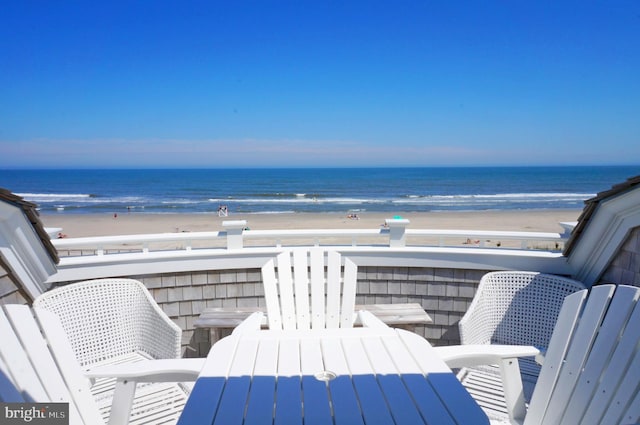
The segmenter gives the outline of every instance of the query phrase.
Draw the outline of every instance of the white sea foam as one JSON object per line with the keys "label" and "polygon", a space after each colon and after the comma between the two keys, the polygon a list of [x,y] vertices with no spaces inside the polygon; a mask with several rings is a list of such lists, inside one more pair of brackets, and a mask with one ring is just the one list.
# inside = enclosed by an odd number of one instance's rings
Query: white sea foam
{"label": "white sea foam", "polygon": [[24,198],[29,200],[42,199],[47,201],[51,201],[57,199],[70,199],[87,198],[91,198],[91,194],[63,194],[41,193],[17,193],[17,195]]}
{"label": "white sea foam", "polygon": [[247,212],[242,214],[253,215],[260,215],[267,214],[265,215],[278,214],[289,214],[297,212],[293,210],[284,210],[280,211],[265,211]]}
{"label": "white sea foam", "polygon": [[509,193],[507,194],[479,194],[457,195],[434,195],[417,197],[411,196],[406,198],[393,200],[394,203],[403,204],[441,204],[446,203],[457,204],[461,203],[468,204],[501,203],[524,202],[524,203],[546,201],[561,201],[574,202],[583,201],[596,195],[593,194],[581,193]]}
{"label": "white sea foam", "polygon": [[392,201],[391,199],[371,199],[349,198],[231,198],[221,199],[211,198],[207,201],[214,203],[230,203],[255,204],[297,204],[301,205],[326,204],[377,204],[388,203]]}
{"label": "white sea foam", "polygon": [[159,202],[164,205],[177,204],[185,205],[196,204],[200,203],[201,201],[194,199],[174,199],[170,200],[163,200]]}
{"label": "white sea foam", "polygon": [[208,202],[221,203],[264,204],[363,204],[383,204],[387,203],[415,205],[424,204],[460,204],[511,203],[515,202],[528,203],[547,201],[581,202],[595,195],[592,194],[569,193],[513,193],[509,194],[483,194],[461,195],[439,195],[421,196],[413,195],[401,198],[361,198],[345,197],[315,198],[301,197],[291,198],[273,197],[251,198],[209,198]]}

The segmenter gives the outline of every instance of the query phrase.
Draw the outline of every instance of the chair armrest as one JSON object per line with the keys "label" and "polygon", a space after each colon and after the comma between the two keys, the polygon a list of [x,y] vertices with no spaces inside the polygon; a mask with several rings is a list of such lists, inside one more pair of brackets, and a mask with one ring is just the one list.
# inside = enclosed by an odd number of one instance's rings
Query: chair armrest
{"label": "chair armrest", "polygon": [[103,378],[115,378],[118,380],[128,380],[136,382],[171,382],[194,381],[196,380],[203,366],[206,358],[181,359],[167,359],[153,360],[131,363],[125,363],[101,366],[92,369],[84,373],[89,379]]}
{"label": "chair armrest", "polygon": [[116,378],[116,382],[108,424],[112,425],[128,423],[134,399],[137,382],[173,382],[192,381],[196,380],[205,362],[205,358],[195,359],[169,359],[151,360],[142,362],[107,365],[95,368],[85,373],[89,379],[102,378]]}
{"label": "chair armrest", "polygon": [[526,414],[526,409],[521,375],[517,357],[527,357],[536,356],[541,352],[538,348],[531,346],[503,345],[462,345],[458,346],[435,347],[437,353],[450,368],[461,368],[482,365],[499,364],[507,409],[511,423],[522,423]]}
{"label": "chair armrest", "polygon": [[388,325],[383,322],[373,314],[370,312],[365,310],[361,310],[357,312],[357,316],[363,327],[376,328],[388,328]]}
{"label": "chair armrest", "polygon": [[470,367],[479,365],[498,364],[503,360],[524,357],[537,356],[541,350],[532,346],[504,345],[457,345],[453,346],[434,347],[438,354],[450,368]]}
{"label": "chair armrest", "polygon": [[256,331],[261,329],[261,325],[263,320],[264,314],[263,312],[254,312],[237,326],[236,326],[232,332],[232,334],[239,334],[246,331]]}

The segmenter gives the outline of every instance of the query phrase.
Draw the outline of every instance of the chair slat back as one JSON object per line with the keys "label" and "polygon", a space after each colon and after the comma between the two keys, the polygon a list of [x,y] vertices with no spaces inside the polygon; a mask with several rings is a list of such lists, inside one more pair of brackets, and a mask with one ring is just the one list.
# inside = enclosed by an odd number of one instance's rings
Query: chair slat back
{"label": "chair slat back", "polygon": [[562,307],[526,417],[525,424],[636,423],[640,418],[640,398],[638,394],[638,384],[640,376],[640,355],[638,348],[640,344],[640,308],[638,304],[640,288],[625,286],[603,285],[592,288],[587,298],[587,290],[580,291],[567,297]]}
{"label": "chair slat back", "polygon": [[[0,350],[0,402],[27,402],[31,400],[25,398],[23,394],[18,389],[13,381],[13,377],[10,375],[8,366],[4,360]],[[2,337],[1,330],[0,332],[0,337]],[[2,341],[5,341],[4,337]]]}
{"label": "chair slat back", "polygon": [[[42,317],[35,318],[27,305],[5,305],[0,316],[0,332],[3,342],[0,348],[0,366],[4,376],[1,385],[12,384],[14,389],[2,390],[2,400],[7,402],[16,401],[69,403],[69,419],[71,424],[99,424],[103,422],[89,388],[89,381],[84,377],[59,320],[55,315],[48,312]],[[61,352],[56,350],[57,345],[67,347]]]}
{"label": "chair slat back", "polygon": [[327,293],[326,298],[326,328],[338,328],[340,324],[341,294],[341,288],[342,284],[341,279],[341,273],[340,254],[334,251],[329,251],[327,254],[327,278],[326,289]]}
{"label": "chair slat back", "polygon": [[[309,251],[310,268],[309,271],[310,276],[311,308],[311,324],[312,328],[325,328],[325,295],[324,264],[324,253],[316,248]],[[302,271],[305,275],[307,273],[305,260],[305,265]],[[306,258],[307,253],[303,250],[305,258]]]}
{"label": "chair slat back", "polygon": [[343,275],[342,257],[339,253],[318,248],[310,249],[295,249],[282,252],[276,257],[276,261],[270,260],[262,267],[262,272],[267,308],[268,321],[270,329],[299,329],[353,327],[357,272],[357,266],[350,260],[344,258],[344,273]]}
{"label": "chair slat back", "polygon": [[299,328],[305,329],[309,329],[311,319],[309,305],[309,277],[306,271],[307,260],[305,251],[298,250],[300,251],[294,251],[294,277],[295,287],[296,317],[297,323]]}
{"label": "chair slat back", "polygon": [[[8,317],[5,312],[5,308],[0,308],[0,337],[2,341],[0,345],[0,357],[2,361],[2,374],[6,377],[1,392],[2,399],[6,402],[30,400],[29,401],[45,400],[49,397],[35,369],[28,363],[29,355],[25,350]],[[11,399],[16,396],[16,393],[20,395],[20,399]]]}
{"label": "chair slat back", "polygon": [[[40,335],[40,330],[30,311],[26,306],[18,305],[6,305],[5,307],[7,316],[11,322],[15,333],[19,338],[25,353],[31,361],[34,373],[38,376],[46,393],[43,399],[58,402],[65,402],[69,400],[69,391],[66,384],[62,379],[56,364],[50,352],[46,342]],[[72,355],[71,359],[75,360]]]}
{"label": "chair slat back", "polygon": [[[579,381],[573,398],[567,409],[575,408],[585,412],[585,420],[605,416],[604,423],[608,423],[607,413],[615,416],[615,409],[610,408],[619,405],[624,405],[630,400],[626,397],[639,394],[637,387],[640,380],[640,356],[635,352],[635,365],[621,367],[617,365],[629,365],[640,340],[640,309],[637,305],[640,294],[637,288],[625,287],[617,288],[616,294],[608,308],[611,312],[603,322],[589,357]],[[590,398],[594,393],[613,394],[618,387],[618,394],[615,402],[602,397]],[[624,329],[624,334],[620,335],[620,329]],[[627,400],[622,401],[621,396]],[[632,386],[628,387],[629,382]]]}
{"label": "chair slat back", "polygon": [[84,423],[103,423],[102,418],[90,389],[90,384],[76,358],[76,355],[64,329],[61,321],[57,315],[47,310],[33,307],[33,311],[43,334],[46,336],[48,344],[55,360],[58,371],[63,377],[67,386],[71,392],[73,401],[75,404]]}
{"label": "chair slat back", "polygon": [[295,305],[293,281],[291,270],[291,257],[288,255],[281,255],[277,257],[278,263],[278,285],[280,296],[280,302],[282,325],[283,329],[288,329],[295,328],[296,320]]}
{"label": "chair slat back", "polygon": [[351,260],[345,257],[344,262],[343,289],[340,322],[340,327],[345,328],[352,327],[355,307],[357,284],[357,265]]}
{"label": "chair slat back", "polygon": [[274,259],[270,259],[262,268],[261,272],[262,276],[266,304],[268,315],[268,323],[270,329],[282,329],[282,316],[280,311],[278,289],[278,283],[276,279],[275,268],[275,263]]}

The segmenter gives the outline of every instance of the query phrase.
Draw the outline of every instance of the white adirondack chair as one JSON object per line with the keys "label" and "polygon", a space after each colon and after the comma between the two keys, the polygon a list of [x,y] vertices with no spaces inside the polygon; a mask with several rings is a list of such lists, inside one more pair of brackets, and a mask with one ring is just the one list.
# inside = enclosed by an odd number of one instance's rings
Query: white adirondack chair
{"label": "white adirondack chair", "polygon": [[[582,283],[565,277],[528,271],[500,271],[485,274],[482,278],[470,307],[459,323],[461,345],[486,344],[519,345],[534,346],[543,350],[547,347],[563,302],[567,295],[585,288]],[[480,405],[487,411],[493,410],[498,417],[506,413],[507,407],[503,392],[501,375],[497,365],[480,365],[461,369],[458,377]],[[525,400],[529,401],[539,374],[540,368],[533,358],[520,358],[519,363],[524,388]]]}
{"label": "white adirondack chair", "polygon": [[312,248],[286,250],[278,255],[275,260],[270,260],[261,268],[266,302],[269,329],[353,328],[357,274],[357,266],[349,258],[344,258],[344,274],[342,271],[341,254],[316,247]]}
{"label": "white adirondack chair", "polygon": [[[112,364],[141,363],[154,359],[180,359],[181,343],[181,329],[162,311],[143,284],[137,280],[117,278],[93,280],[75,283],[57,288],[40,295],[34,302],[34,307],[51,311],[58,316],[72,348],[78,361],[85,371],[90,372],[97,368]],[[145,391],[157,394],[159,400],[164,400],[168,404],[182,403],[190,389],[189,385],[173,382],[145,383]],[[113,395],[115,383],[115,379],[95,379],[90,389],[106,418],[108,417]]]}
{"label": "white adirondack chair", "polygon": [[535,347],[479,346],[442,347],[437,350],[451,368],[484,362],[500,364],[509,411],[507,417],[493,419],[528,425],[570,424],[634,424],[640,422],[640,307],[638,301],[640,297],[640,288],[629,286],[602,285],[568,295],[562,305],[532,398],[527,411],[523,396],[518,362],[514,361],[514,355],[529,355],[536,351]]}
{"label": "white adirondack chair", "polygon": [[24,305],[4,305],[0,311],[0,401],[10,403],[14,402],[69,403],[69,424],[74,425],[103,425],[106,421],[90,390],[90,378],[113,377],[116,381],[116,393],[113,399],[114,405],[110,409],[109,424],[128,424],[131,417],[131,423],[165,423],[176,420],[183,407],[187,397],[184,393],[181,401],[163,399],[143,388],[136,392],[136,383],[149,382],[195,381],[202,365],[201,359],[183,359],[157,360],[133,364],[112,365],[95,369],[87,375],[77,361],[70,343],[58,317],[54,313],[36,308],[32,309]]}

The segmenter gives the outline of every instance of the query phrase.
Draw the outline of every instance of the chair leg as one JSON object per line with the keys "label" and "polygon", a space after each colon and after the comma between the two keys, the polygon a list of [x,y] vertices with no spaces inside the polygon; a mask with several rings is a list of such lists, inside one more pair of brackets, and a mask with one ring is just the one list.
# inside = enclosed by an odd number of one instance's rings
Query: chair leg
{"label": "chair leg", "polygon": [[116,383],[108,425],[120,425],[128,423],[134,399],[136,386],[136,382],[129,380],[118,380]]}
{"label": "chair leg", "polygon": [[221,338],[221,334],[220,329],[219,327],[211,327],[210,330],[210,342],[211,346]]}
{"label": "chair leg", "polygon": [[523,423],[526,414],[526,410],[523,387],[518,360],[517,358],[508,358],[501,361],[500,366],[500,371],[503,384],[505,399],[510,421],[518,424]]}

